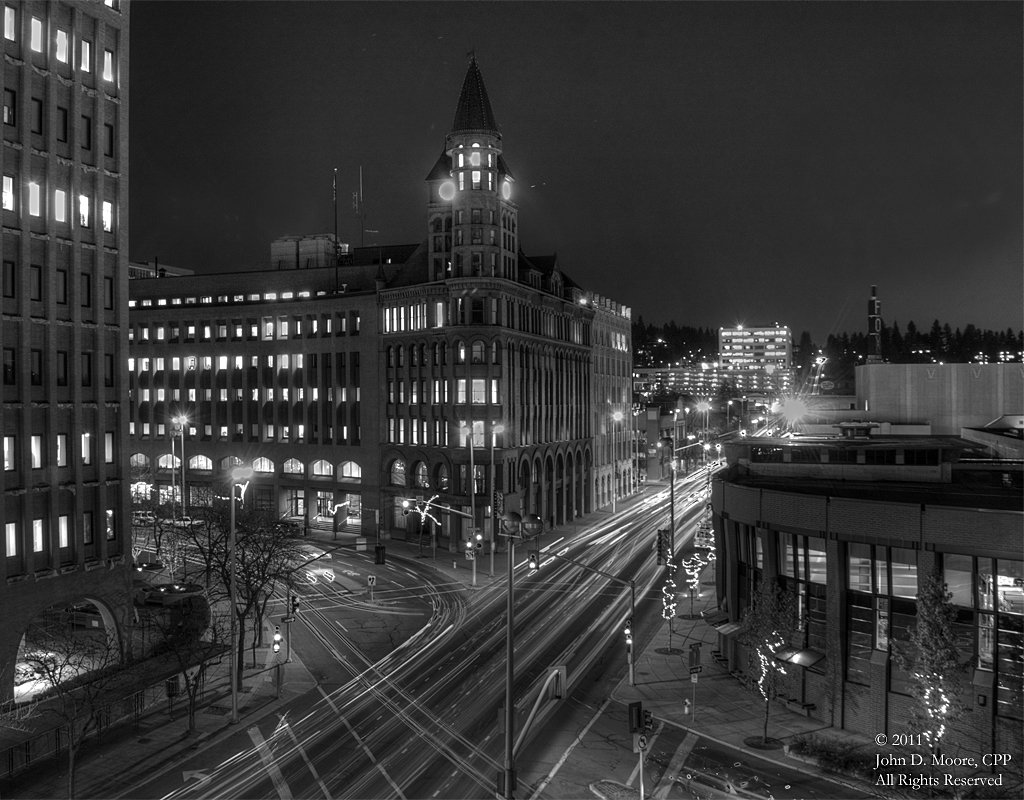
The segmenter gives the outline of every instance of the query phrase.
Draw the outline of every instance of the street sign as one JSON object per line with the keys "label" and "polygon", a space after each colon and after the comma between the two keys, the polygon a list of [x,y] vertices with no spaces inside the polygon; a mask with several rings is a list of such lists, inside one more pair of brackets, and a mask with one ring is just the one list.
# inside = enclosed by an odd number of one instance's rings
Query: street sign
{"label": "street sign", "polygon": [[639,734],[637,743],[640,750],[643,750],[647,748],[648,742],[646,734]]}
{"label": "street sign", "polygon": [[692,676],[698,673],[702,672],[703,667],[699,665],[697,666],[693,666],[689,667],[689,671]]}
{"label": "street sign", "polygon": [[281,619],[282,623],[292,623],[296,621],[296,618],[293,616],[286,616]]}
{"label": "street sign", "polygon": [[691,682],[695,684],[698,683],[698,676],[696,673],[692,673],[694,674],[691,674]]}
{"label": "street sign", "polygon": [[370,586],[374,586],[376,582],[376,576],[372,575],[367,576],[368,585]]}
{"label": "street sign", "polygon": [[475,561],[475,552],[470,551],[466,551],[465,556],[466,560],[471,561]]}

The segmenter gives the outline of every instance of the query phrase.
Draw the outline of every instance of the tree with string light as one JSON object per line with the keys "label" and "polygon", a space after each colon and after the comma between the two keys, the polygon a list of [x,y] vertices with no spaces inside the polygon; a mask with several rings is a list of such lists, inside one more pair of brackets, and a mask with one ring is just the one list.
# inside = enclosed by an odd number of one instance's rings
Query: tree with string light
{"label": "tree with string light", "polygon": [[784,683],[786,673],[785,664],[774,657],[787,644],[786,633],[795,627],[794,605],[792,595],[772,580],[762,580],[751,604],[743,613],[744,632],[738,640],[747,648],[748,662],[746,677],[748,689],[756,689],[764,699],[764,722],[761,744],[768,744],[768,724],[771,704],[779,695]]}

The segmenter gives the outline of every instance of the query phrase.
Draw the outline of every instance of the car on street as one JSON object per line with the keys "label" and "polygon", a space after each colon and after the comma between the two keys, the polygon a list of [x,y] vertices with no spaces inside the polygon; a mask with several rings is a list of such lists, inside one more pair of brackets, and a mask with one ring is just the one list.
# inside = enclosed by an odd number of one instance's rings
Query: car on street
{"label": "car on street", "polygon": [[161,583],[141,587],[141,593],[146,604],[162,605],[166,606],[175,604],[185,598],[203,594],[204,589],[201,585],[190,583]]}
{"label": "car on street", "polygon": [[156,521],[156,515],[151,511],[137,511],[132,513],[132,524],[139,526],[152,526]]}

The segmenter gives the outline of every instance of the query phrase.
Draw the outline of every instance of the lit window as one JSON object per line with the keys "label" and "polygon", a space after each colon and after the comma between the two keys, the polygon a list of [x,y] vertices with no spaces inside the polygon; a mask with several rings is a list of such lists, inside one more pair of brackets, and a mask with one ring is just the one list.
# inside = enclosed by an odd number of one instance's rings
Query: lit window
{"label": "lit window", "polygon": [[92,465],[91,438],[89,433],[85,433],[81,435],[82,464],[87,465]]}
{"label": "lit window", "polygon": [[43,519],[33,519],[33,552],[43,552]]}
{"label": "lit window", "polygon": [[10,6],[5,6],[5,38],[12,41],[16,40],[16,10]]}
{"label": "lit window", "polygon": [[13,522],[7,522],[5,526],[6,538],[6,555],[9,557],[17,555],[18,549],[17,523]]}
{"label": "lit window", "polygon": [[4,467],[5,471],[13,471],[15,468],[15,438],[12,436],[4,436]]}
{"label": "lit window", "polygon": [[67,434],[57,434],[57,466],[67,466],[68,447],[67,446],[68,441]]}
{"label": "lit window", "polygon": [[68,33],[62,29],[58,29],[56,39],[57,48],[56,49],[56,56],[58,60],[63,63],[68,63]]}
{"label": "lit window", "polygon": [[31,450],[31,465],[33,469],[38,469],[42,467],[42,437],[39,435],[32,435],[30,440]]}
{"label": "lit window", "polygon": [[3,189],[2,198],[3,209],[13,211],[15,207],[14,198],[13,177],[9,176],[3,176]]}
{"label": "lit window", "polygon": [[65,548],[70,546],[69,535],[69,517],[66,515],[61,515],[58,519],[59,547]]}
{"label": "lit window", "polygon": [[58,188],[55,192],[55,204],[54,215],[57,222],[66,222],[66,192]]}
{"label": "lit window", "polygon": [[112,232],[113,220],[112,202],[104,201],[102,205],[102,220],[103,230],[107,232]]}
{"label": "lit window", "polygon": [[80,226],[86,228],[90,227],[90,204],[89,197],[85,195],[79,195],[79,222]]}
{"label": "lit window", "polygon": [[40,186],[39,184],[29,182],[29,212],[31,216],[40,216],[41,210],[41,201]]}
{"label": "lit window", "polygon": [[113,52],[109,50],[104,50],[103,79],[107,81],[114,81],[113,64]]}
{"label": "lit window", "polygon": [[87,40],[82,40],[81,45],[81,54],[80,69],[84,72],[88,73],[91,72],[91,43]]}
{"label": "lit window", "polygon": [[42,22],[39,18],[33,17],[31,21],[30,44],[31,49],[37,52],[42,52],[42,45],[43,33]]}

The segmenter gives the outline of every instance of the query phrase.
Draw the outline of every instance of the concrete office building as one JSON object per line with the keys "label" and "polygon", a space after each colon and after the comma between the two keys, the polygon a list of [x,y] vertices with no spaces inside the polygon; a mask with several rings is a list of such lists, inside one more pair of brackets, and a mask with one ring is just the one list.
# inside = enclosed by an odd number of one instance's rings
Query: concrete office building
{"label": "concrete office building", "polygon": [[[0,600],[7,621],[0,636],[0,661],[13,666],[29,623],[48,609],[87,599],[97,607],[112,641],[120,635],[118,607],[123,601],[124,576],[121,571],[129,544],[127,473],[123,456],[127,429],[127,303],[128,89],[129,9],[127,1],[84,2],[9,2],[4,5],[2,195],[3,408],[0,412],[4,436],[3,519],[5,531]],[[0,680],[0,700],[12,697],[15,669],[7,669]]]}

